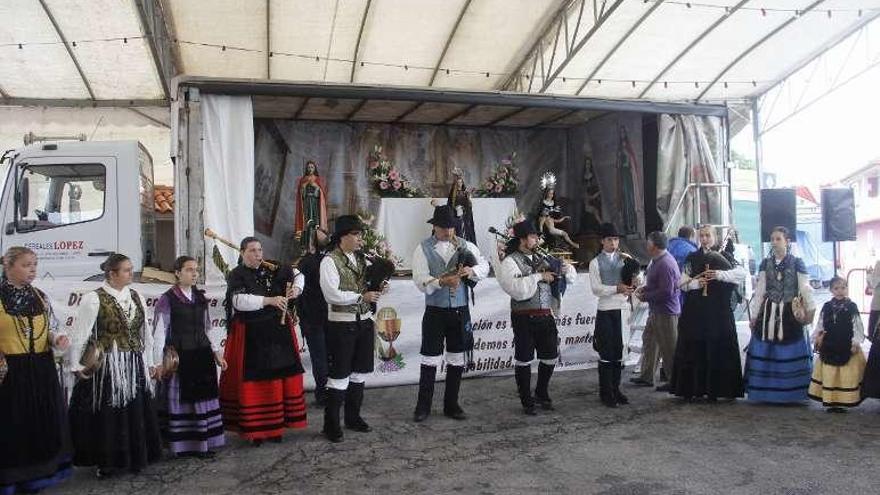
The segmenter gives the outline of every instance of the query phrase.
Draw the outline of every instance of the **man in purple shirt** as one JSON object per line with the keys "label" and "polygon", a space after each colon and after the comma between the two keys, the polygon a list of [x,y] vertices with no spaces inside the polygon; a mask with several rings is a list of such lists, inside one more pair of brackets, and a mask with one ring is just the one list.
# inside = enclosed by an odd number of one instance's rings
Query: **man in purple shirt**
{"label": "man in purple shirt", "polygon": [[[680,312],[680,295],[679,284],[680,272],[675,258],[667,252],[667,237],[664,233],[655,231],[648,235],[647,250],[652,259],[647,271],[645,285],[637,289],[635,294],[641,300],[649,303],[650,312],[642,338],[641,376],[633,379],[633,383],[644,385],[654,385],[654,376],[657,365],[658,353],[662,360],[666,376],[671,376],[677,337],[677,325]],[[657,387],[657,391],[668,391],[668,385]]]}

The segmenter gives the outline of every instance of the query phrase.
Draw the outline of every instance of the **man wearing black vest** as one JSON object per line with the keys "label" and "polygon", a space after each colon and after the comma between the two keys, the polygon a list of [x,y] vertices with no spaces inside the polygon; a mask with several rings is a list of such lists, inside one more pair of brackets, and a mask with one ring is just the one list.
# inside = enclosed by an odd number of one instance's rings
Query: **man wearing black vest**
{"label": "man wearing black vest", "polygon": [[[514,336],[515,379],[524,414],[536,415],[536,403],[544,410],[554,410],[548,390],[551,377],[558,359],[558,332],[555,319],[560,307],[562,294],[561,283],[570,284],[576,281],[576,272],[571,264],[562,262],[557,273],[552,270],[548,259],[535,253],[539,240],[537,231],[530,221],[524,221],[514,225],[514,237],[507,246],[506,254],[497,272],[497,278],[500,286],[511,298],[511,319]],[[531,393],[531,365],[536,353],[539,361],[537,381],[534,398]],[[564,281],[557,281],[557,277],[564,277]]]}
{"label": "man wearing black vest", "polygon": [[415,422],[424,421],[430,413],[437,368],[443,363],[445,343],[446,385],[444,397],[444,415],[460,421],[467,418],[458,401],[460,384],[465,366],[465,352],[472,352],[473,346],[468,303],[469,299],[468,288],[489,274],[489,265],[474,244],[454,236],[458,221],[451,206],[445,205],[435,207],[433,218],[427,222],[433,225],[433,235],[424,240],[415,250],[412,257],[413,281],[418,289],[425,294],[426,307],[422,322],[421,363],[418,398],[414,414]]}
{"label": "man wearing black vest", "polygon": [[315,405],[323,408],[326,404],[326,387],[328,376],[327,354],[325,336],[328,309],[320,285],[320,263],[326,254],[325,249],[329,241],[328,235],[318,227],[315,231],[315,249],[304,256],[298,263],[298,267],[304,277],[305,287],[302,295],[297,300],[297,308],[301,331],[307,343],[312,367],[312,373],[315,383]]}

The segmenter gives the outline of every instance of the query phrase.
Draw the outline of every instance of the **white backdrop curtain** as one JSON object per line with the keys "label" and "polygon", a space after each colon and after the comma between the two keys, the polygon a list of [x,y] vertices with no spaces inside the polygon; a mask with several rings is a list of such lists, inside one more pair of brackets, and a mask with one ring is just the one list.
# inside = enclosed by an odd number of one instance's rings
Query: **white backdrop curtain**
{"label": "white backdrop curtain", "polygon": [[[254,134],[252,101],[249,96],[203,95],[202,97],[203,123],[204,189],[204,218],[205,226],[215,231],[220,236],[237,244],[243,237],[254,235]],[[223,276],[210,259],[214,242],[206,239],[206,276],[208,284],[224,283]],[[236,250],[219,244],[224,259],[232,267],[238,256]]]}
{"label": "white backdrop curtain", "polygon": [[674,234],[680,226],[701,223],[725,225],[729,219],[727,187],[694,187],[699,184],[727,183],[726,164],[726,137],[722,120],[717,117],[705,117],[689,115],[663,115],[658,118],[659,132],[657,192],[657,209],[669,232]]}

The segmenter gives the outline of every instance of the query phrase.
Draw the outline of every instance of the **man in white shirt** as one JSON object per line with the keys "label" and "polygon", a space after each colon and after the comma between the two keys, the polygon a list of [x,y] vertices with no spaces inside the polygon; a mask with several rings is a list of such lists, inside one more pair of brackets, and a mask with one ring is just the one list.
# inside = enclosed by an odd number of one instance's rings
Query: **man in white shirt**
{"label": "man in white shirt", "polygon": [[[515,380],[525,415],[536,415],[536,403],[546,410],[554,410],[548,391],[549,382],[558,359],[558,332],[554,316],[559,310],[563,289],[562,280],[555,284],[557,277],[564,277],[564,284],[573,284],[576,279],[576,272],[571,264],[563,262],[558,267],[559,275],[550,266],[551,261],[534,253],[539,241],[537,230],[530,221],[523,221],[514,226],[514,238],[507,244],[506,254],[497,271],[497,278],[500,286],[511,298],[511,319],[514,336]],[[531,393],[531,366],[536,354],[539,360],[537,381],[534,398]]]}
{"label": "man in white shirt", "polygon": [[619,236],[614,225],[609,223],[605,223],[600,226],[602,250],[589,264],[591,290],[598,298],[598,302],[593,341],[593,347],[599,355],[599,369],[600,401],[608,407],[628,404],[628,398],[619,390],[623,366],[623,332],[629,318],[629,304],[627,300],[635,288],[622,282],[622,274],[626,255],[619,252]]}
{"label": "man in white shirt", "polygon": [[444,396],[444,415],[461,421],[467,417],[457,401],[461,380],[465,365],[465,354],[473,351],[473,338],[470,326],[469,301],[468,288],[489,274],[489,265],[474,244],[455,236],[455,229],[459,221],[452,207],[444,204],[435,208],[433,218],[427,222],[433,225],[433,235],[421,242],[414,252],[412,258],[413,281],[418,289],[425,294],[426,308],[422,323],[421,363],[419,391],[414,416],[416,422],[424,421],[430,413],[437,368],[443,363],[445,346],[446,374],[446,384]]}
{"label": "man in white shirt", "polygon": [[340,424],[340,406],[345,403],[345,427],[353,431],[366,432],[372,430],[360,415],[366,376],[373,372],[375,332],[370,304],[378,301],[382,292],[366,290],[365,271],[368,263],[360,251],[363,246],[363,224],[357,215],[344,215],[337,218],[330,250],[320,263],[320,286],[328,306],[328,323],[325,331],[329,372],[323,433],[327,439],[334,443],[343,441],[343,434]]}

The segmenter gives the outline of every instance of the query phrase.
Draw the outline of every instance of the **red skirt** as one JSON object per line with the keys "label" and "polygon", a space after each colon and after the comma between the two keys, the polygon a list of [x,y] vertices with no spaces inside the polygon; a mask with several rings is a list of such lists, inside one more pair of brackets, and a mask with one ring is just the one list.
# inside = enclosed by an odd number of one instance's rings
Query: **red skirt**
{"label": "red skirt", "polygon": [[[306,412],[306,404],[303,386],[303,374],[274,379],[255,381],[244,381],[245,325],[239,320],[233,320],[231,330],[228,334],[224,355],[228,365],[228,369],[221,374],[219,386],[221,411],[225,428],[229,431],[237,432],[247,440],[260,440],[281,436],[285,428],[303,428],[307,427]],[[300,350],[293,326],[289,325],[295,350]]]}

